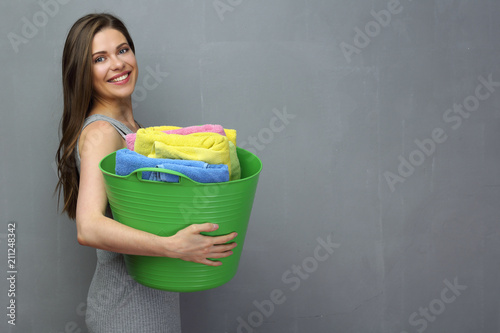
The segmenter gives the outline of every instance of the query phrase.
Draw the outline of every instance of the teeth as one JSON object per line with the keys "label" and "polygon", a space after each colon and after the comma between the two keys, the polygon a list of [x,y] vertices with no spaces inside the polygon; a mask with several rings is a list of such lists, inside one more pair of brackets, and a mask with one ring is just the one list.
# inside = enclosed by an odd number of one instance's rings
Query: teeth
{"label": "teeth", "polygon": [[128,77],[129,74],[126,74],[122,76],[112,80],[109,81],[111,82],[118,82],[124,80]]}

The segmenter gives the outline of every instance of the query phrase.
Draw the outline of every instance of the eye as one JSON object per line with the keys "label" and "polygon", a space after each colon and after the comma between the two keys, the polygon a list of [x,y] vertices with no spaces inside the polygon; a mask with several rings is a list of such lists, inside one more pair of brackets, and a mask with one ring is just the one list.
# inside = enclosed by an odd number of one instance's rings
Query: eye
{"label": "eye", "polygon": [[129,48],[124,48],[120,50],[119,53],[119,54],[123,54],[129,51]]}
{"label": "eye", "polygon": [[94,59],[94,63],[98,63],[104,61],[104,57],[100,56],[101,57],[98,57]]}

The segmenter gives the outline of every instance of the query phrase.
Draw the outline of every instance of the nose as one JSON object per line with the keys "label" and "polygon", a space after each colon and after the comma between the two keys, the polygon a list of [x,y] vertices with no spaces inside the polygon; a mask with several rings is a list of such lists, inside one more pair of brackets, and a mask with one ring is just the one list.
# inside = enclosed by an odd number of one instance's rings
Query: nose
{"label": "nose", "polygon": [[111,66],[110,66],[112,70],[119,70],[123,68],[124,67],[124,63],[119,57],[115,56],[111,58]]}

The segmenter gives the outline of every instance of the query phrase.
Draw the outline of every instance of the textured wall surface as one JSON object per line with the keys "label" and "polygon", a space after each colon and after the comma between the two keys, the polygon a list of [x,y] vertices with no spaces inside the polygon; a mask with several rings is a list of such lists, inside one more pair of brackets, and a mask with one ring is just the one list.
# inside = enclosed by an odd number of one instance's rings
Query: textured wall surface
{"label": "textured wall surface", "polygon": [[[73,21],[86,13],[108,11],[120,16],[127,24],[136,45],[140,76],[133,98],[135,118],[144,125],[190,125],[214,122],[238,130],[238,145],[254,151],[264,162],[239,271],[233,280],[219,289],[181,295],[183,332],[342,333],[499,332],[500,218],[500,2],[493,0],[444,0],[426,1],[396,0],[349,1],[329,0],[235,0],[131,1],[19,0],[0,3],[0,168],[0,310],[0,332],[83,333],[86,295],[95,264],[95,250],[77,245],[75,224],[57,212],[57,200],[52,194],[56,181],[53,161],[58,142],[58,124],[62,112],[61,59],[64,38]],[[16,253],[15,296],[9,296],[8,229],[8,223],[16,222]],[[8,324],[9,301],[15,300],[16,326]]]}

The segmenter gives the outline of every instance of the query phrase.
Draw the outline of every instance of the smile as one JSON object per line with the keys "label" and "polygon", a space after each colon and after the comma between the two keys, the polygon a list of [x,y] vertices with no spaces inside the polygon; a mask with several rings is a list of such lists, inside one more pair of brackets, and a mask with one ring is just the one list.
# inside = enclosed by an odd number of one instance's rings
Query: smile
{"label": "smile", "polygon": [[127,73],[114,79],[108,80],[108,82],[115,83],[121,82],[125,80],[129,77],[129,73]]}

